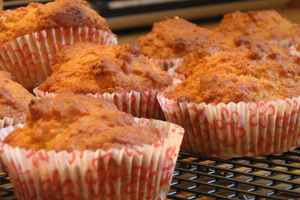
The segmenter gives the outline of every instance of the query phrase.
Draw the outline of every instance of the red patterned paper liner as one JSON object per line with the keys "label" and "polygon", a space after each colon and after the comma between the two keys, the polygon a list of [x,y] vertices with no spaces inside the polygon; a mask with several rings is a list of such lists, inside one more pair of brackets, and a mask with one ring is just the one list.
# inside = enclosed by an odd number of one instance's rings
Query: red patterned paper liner
{"label": "red patterned paper liner", "polygon": [[8,117],[4,117],[3,119],[0,119],[0,129],[5,127],[14,125],[19,124],[19,123],[24,124],[26,120],[26,115],[22,115],[24,116],[13,116],[12,118]]}
{"label": "red patterned paper liner", "polygon": [[171,87],[158,94],[158,99],[166,118],[166,120],[180,125],[186,130],[185,135],[181,146],[181,150],[192,153],[203,154],[208,156],[227,157],[233,157],[256,156],[272,154],[277,154],[289,151],[300,146],[300,139],[299,135],[300,125],[299,109],[300,97],[289,99],[266,102],[262,101],[258,103],[254,102],[247,103],[243,102],[226,104],[222,103],[217,105],[213,104],[207,104],[203,103],[199,104],[183,102],[179,103],[165,97],[175,88]]}
{"label": "red patterned paper liner", "polygon": [[[95,94],[87,94],[82,96],[94,98],[103,98],[111,101],[115,103],[119,110],[133,115],[135,117],[140,117],[158,119],[164,119],[164,115],[156,98],[157,94],[163,90],[163,88],[158,89],[151,89],[140,92],[133,91],[128,93],[129,92],[115,93],[110,94],[110,93],[99,94],[101,93]],[[53,98],[58,94],[45,92],[39,90],[36,87],[33,91],[36,96],[42,98]]]}
{"label": "red patterned paper liner", "polygon": [[7,42],[0,46],[0,70],[9,71],[13,76],[15,80],[28,89],[32,89],[40,83],[44,82],[47,77],[52,74],[52,65],[51,65],[53,58],[60,50],[63,46],[79,42],[90,42],[109,45],[112,44],[117,44],[117,40],[115,36],[105,31],[95,29],[95,28],[82,27],[72,28],[60,28],[56,28],[44,30],[22,36],[8,42]]}
{"label": "red patterned paper liner", "polygon": [[[167,196],[178,154],[179,148],[184,132],[182,128],[174,124],[157,120],[141,119],[135,119],[141,125],[149,128],[162,140],[156,144],[130,147],[125,147],[121,149],[113,149],[106,151],[100,149],[94,152],[88,150],[81,152],[76,150],[70,153],[63,151],[59,152],[39,150],[38,151],[21,149],[7,145],[1,142],[0,155],[6,167],[14,187],[15,192],[18,199],[90,199],[88,200],[99,199],[111,200],[120,199],[147,199],[163,200]],[[5,134],[14,128],[10,127],[9,131],[5,129],[0,129],[0,135]]]}
{"label": "red patterned paper liner", "polygon": [[150,60],[155,62],[158,63],[161,68],[166,71],[170,68],[176,65],[180,65],[182,63],[183,59],[184,58],[180,58],[174,59],[175,58],[163,59],[156,59],[150,58]]}
{"label": "red patterned paper liner", "polygon": [[275,40],[269,40],[270,43],[280,46],[287,48],[300,42],[300,37],[292,37],[288,38]]}
{"label": "red patterned paper liner", "polygon": [[175,66],[174,66],[168,69],[167,71],[169,74],[173,79],[177,79],[182,80],[182,81],[186,79],[184,75],[180,73],[175,72],[175,69],[179,66],[177,65]]}
{"label": "red patterned paper liner", "polygon": [[296,57],[300,57],[300,53],[297,49],[296,45],[293,45],[289,47],[289,50],[291,54],[292,55]]}

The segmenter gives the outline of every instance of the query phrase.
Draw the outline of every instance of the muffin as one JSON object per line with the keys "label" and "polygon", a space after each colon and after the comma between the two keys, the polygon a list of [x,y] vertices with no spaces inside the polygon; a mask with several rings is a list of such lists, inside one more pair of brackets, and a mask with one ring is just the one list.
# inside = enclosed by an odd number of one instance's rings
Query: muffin
{"label": "muffin", "polygon": [[44,97],[44,92],[51,93],[62,93],[71,92],[77,94],[99,94],[105,98],[109,99],[115,102],[121,110],[128,112],[137,117],[158,118],[159,105],[156,99],[156,93],[166,87],[172,85],[172,80],[168,73],[160,69],[158,65],[141,54],[140,48],[137,43],[130,43],[122,45],[101,45],[89,43],[78,43],[72,45],[66,46],[55,58],[53,62],[54,73],[46,79],[46,81],[38,86],[38,91],[34,90],[37,96]]}
{"label": "muffin", "polygon": [[246,13],[241,13],[240,11],[236,11],[225,15],[219,24],[217,28],[213,29],[217,32],[219,32],[225,36],[234,36],[232,37],[240,36],[254,36],[260,39],[265,40],[271,40],[277,44],[282,45],[288,47],[293,40],[282,41],[288,38],[298,38],[300,35],[300,25],[292,22],[284,18],[278,13],[274,10],[266,10],[264,11],[249,11]]}
{"label": "muffin", "polygon": [[[131,115],[118,111],[114,104],[103,99],[99,100],[91,98],[85,98],[79,95],[61,94],[54,98],[34,100],[30,103],[30,111],[27,117],[26,125],[22,128],[17,128],[10,133],[5,129],[1,129],[0,136],[8,134],[2,145],[1,158],[6,165],[18,199],[63,199],[67,198],[78,199],[117,199],[121,196],[125,199],[163,199],[168,192],[183,133],[183,129],[173,124],[156,120],[134,119]],[[15,168],[19,165],[23,167]]]}
{"label": "muffin", "polygon": [[25,117],[24,117],[28,111],[28,106],[29,102],[33,99],[35,99],[35,97],[19,84],[11,80],[11,74],[7,72],[1,71],[0,72],[0,87],[1,91],[0,96],[0,126],[1,128],[5,126],[25,121]]}
{"label": "muffin", "polygon": [[[205,53],[210,50],[203,48],[203,58],[199,57],[198,63],[194,67],[191,76],[174,88],[170,88],[158,95],[159,102],[166,116],[167,120],[178,123],[184,127],[186,132],[182,146],[183,151],[215,156],[231,157],[246,156],[254,156],[281,153],[298,147],[300,143],[298,125],[300,74],[299,60],[292,57],[287,49],[255,38],[241,36],[236,38],[231,38],[231,42],[236,47],[227,52],[221,47],[214,47],[215,52]],[[230,42],[230,40],[224,40],[224,42]]]}
{"label": "muffin", "polygon": [[207,29],[199,27],[195,24],[181,18],[176,17],[173,19],[165,18],[164,20],[153,24],[152,30],[146,35],[140,37],[136,42],[141,46],[142,54],[157,61],[161,66],[165,70],[175,65],[180,64],[183,57],[194,50],[200,45],[205,43],[211,40],[214,34],[213,32]]}
{"label": "muffin", "polygon": [[54,55],[58,53],[63,46],[77,42],[86,41],[102,44],[116,44],[116,37],[111,31],[105,19],[95,11],[87,7],[86,1],[78,0],[58,0],[44,4],[36,3],[31,3],[26,7],[21,7],[15,10],[9,10],[3,11],[0,15],[0,39],[1,49],[0,53],[1,59],[1,65],[3,70],[12,71],[14,80],[15,79],[26,88],[33,88],[39,83],[43,82],[52,72],[51,63]]}

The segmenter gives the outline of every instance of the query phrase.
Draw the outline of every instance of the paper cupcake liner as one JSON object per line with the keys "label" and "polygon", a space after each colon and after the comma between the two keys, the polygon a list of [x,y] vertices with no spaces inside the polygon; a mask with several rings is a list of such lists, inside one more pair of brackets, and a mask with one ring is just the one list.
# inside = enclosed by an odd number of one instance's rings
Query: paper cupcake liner
{"label": "paper cupcake liner", "polygon": [[32,89],[40,83],[44,82],[45,79],[52,74],[52,68],[51,64],[54,57],[60,50],[63,46],[79,42],[91,42],[108,45],[113,44],[117,44],[117,40],[114,35],[104,31],[86,27],[69,28],[56,28],[44,30],[22,36],[8,42],[7,42],[0,46],[0,70],[9,71],[13,76],[13,78],[27,89]]}
{"label": "paper cupcake liner", "polygon": [[176,65],[180,65],[182,63],[183,59],[184,58],[170,59],[172,58],[168,59],[156,59],[150,58],[150,60],[155,62],[158,63],[161,68],[166,71],[170,68]]}
{"label": "paper cupcake liner", "polygon": [[269,40],[270,43],[280,46],[287,48],[300,42],[300,37],[289,37],[291,38],[287,38],[278,40]]}
{"label": "paper cupcake liner", "polygon": [[24,124],[26,120],[26,115],[22,115],[24,116],[13,116],[12,118],[8,117],[4,117],[3,119],[0,119],[0,129],[8,126],[12,126],[18,124]]}
{"label": "paper cupcake liner", "polygon": [[[156,97],[158,93],[164,89],[162,88],[160,89],[151,89],[140,92],[133,91],[128,93],[129,92],[115,93],[110,94],[110,93],[99,94],[101,93],[95,94],[91,94],[81,95],[90,98],[103,98],[108,100],[114,102],[119,110],[133,115],[134,117],[138,117],[158,119],[165,120],[164,115]],[[53,98],[58,94],[45,92],[39,90],[36,87],[33,91],[36,96],[42,98]]]}
{"label": "paper cupcake liner", "polygon": [[173,79],[177,79],[182,80],[182,81],[186,79],[184,75],[180,73],[175,72],[175,71],[178,66],[179,65],[176,65],[172,67],[167,70],[167,71],[169,74]]}
{"label": "paper cupcake liner", "polygon": [[[0,129],[10,127],[16,126],[17,127],[22,127],[25,122],[26,117],[24,116],[22,117],[12,117],[14,118],[4,117],[4,118],[0,120]],[[2,172],[6,172],[6,170],[3,164],[2,160],[0,160],[0,171]],[[3,135],[1,136],[0,134],[0,140],[3,140],[6,136],[7,135]],[[8,129],[9,131],[9,128]]]}
{"label": "paper cupcake liner", "polygon": [[300,57],[300,53],[297,49],[296,45],[293,45],[289,47],[290,54],[296,57]]}
{"label": "paper cupcake liner", "polygon": [[166,118],[166,120],[181,125],[185,130],[185,134],[181,148],[182,151],[210,156],[225,157],[233,157],[256,156],[272,154],[277,154],[289,151],[300,146],[300,137],[299,133],[300,127],[299,105],[300,101],[300,97],[291,99],[266,102],[262,101],[258,103],[253,102],[247,103],[243,102],[226,104],[222,103],[217,105],[203,103],[199,104],[183,102],[179,103],[173,100],[166,98],[169,92],[175,89],[171,87],[158,94],[158,99]]}
{"label": "paper cupcake liner", "polygon": [[[157,120],[141,119],[135,119],[140,125],[151,129],[161,140],[158,144],[129,147],[124,147],[120,149],[113,149],[106,151],[100,149],[94,152],[87,150],[81,152],[76,150],[70,153],[63,151],[59,152],[39,150],[38,151],[21,149],[5,144],[1,142],[1,146],[0,155],[6,167],[14,187],[14,190],[18,199],[72,199],[91,200],[95,199],[116,200],[122,199],[127,200],[138,200],[147,199],[163,200],[167,196],[184,131],[182,128],[174,124]],[[16,127],[9,127],[0,130],[0,136],[6,136]]]}

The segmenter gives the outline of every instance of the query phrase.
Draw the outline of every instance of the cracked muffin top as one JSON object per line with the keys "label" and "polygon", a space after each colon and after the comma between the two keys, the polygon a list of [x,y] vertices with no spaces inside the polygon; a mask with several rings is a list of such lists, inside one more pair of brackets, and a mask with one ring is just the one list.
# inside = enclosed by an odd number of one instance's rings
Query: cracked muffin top
{"label": "cracked muffin top", "polygon": [[300,36],[300,25],[292,22],[284,18],[278,13],[274,10],[266,10],[264,11],[249,11],[246,13],[241,13],[240,11],[236,11],[225,15],[219,24],[217,28],[213,29],[217,32],[219,32],[225,36],[254,36],[263,40],[278,40],[287,38],[292,37],[296,37]]}
{"label": "cracked muffin top", "polygon": [[227,103],[232,102],[237,103],[241,101],[246,102],[254,101],[255,102],[282,99],[296,97],[300,96],[300,72],[299,59],[292,56],[286,48],[271,44],[265,41],[258,40],[257,38],[240,36],[228,38],[218,45],[199,48],[195,53],[194,60],[191,64],[191,74],[187,79],[177,86],[175,90],[169,94],[169,98],[179,101],[184,101],[200,103]]}
{"label": "cracked muffin top", "polygon": [[8,72],[0,71],[0,119],[3,119],[4,117],[8,117],[12,118],[14,116],[18,116],[20,117],[24,115],[28,112],[28,105],[31,100],[36,98],[30,93],[22,86],[16,82],[11,79],[12,78],[10,73]]}
{"label": "cracked muffin top", "polygon": [[139,45],[136,43],[130,43],[122,45],[101,45],[90,43],[76,43],[76,44],[65,46],[54,59],[53,64],[53,74],[47,78],[45,82],[38,86],[38,90],[57,93],[72,92],[78,94],[87,94],[122,92],[138,91],[139,92],[144,90],[160,88],[166,87],[172,84],[172,79],[168,73],[164,71],[155,63],[151,61],[143,55],[141,53]]}
{"label": "cracked muffin top", "polygon": [[203,28],[199,27],[195,24],[181,18],[177,18],[172,19],[166,18],[162,21],[153,24],[152,30],[146,35],[139,38],[137,42],[141,47],[142,53],[150,58],[158,59],[171,58],[179,58],[184,56],[197,48],[201,44],[205,43],[211,40],[214,35],[213,31]]}
{"label": "cracked muffin top", "polygon": [[114,148],[130,147],[134,145],[142,146],[144,144],[150,144],[156,143],[160,140],[150,130],[139,125],[135,122],[132,115],[119,111],[113,103],[107,100],[100,98],[86,98],[79,95],[65,94],[60,94],[55,97],[50,99],[40,99],[32,100],[29,105],[30,112],[28,113],[25,127],[16,129],[5,138],[4,143],[21,148],[38,150],[43,149],[47,151],[53,150],[57,152],[64,150],[68,152],[75,150],[83,151],[88,150],[94,151],[98,149],[108,150]]}

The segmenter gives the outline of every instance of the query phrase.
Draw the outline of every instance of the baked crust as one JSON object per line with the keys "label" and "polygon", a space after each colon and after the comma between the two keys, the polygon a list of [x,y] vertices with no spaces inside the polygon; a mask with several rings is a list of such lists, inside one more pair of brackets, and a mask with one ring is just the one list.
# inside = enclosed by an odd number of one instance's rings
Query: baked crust
{"label": "baked crust", "polygon": [[256,102],[290,98],[300,96],[300,72],[299,59],[292,57],[287,49],[255,38],[241,36],[236,38],[228,38],[218,45],[203,47],[198,50],[195,54],[194,61],[190,63],[191,75],[176,88],[169,96],[170,99],[174,99],[180,101],[184,101],[200,103],[227,103],[232,102],[237,103],[241,101],[248,102],[252,101]]}
{"label": "baked crust", "polygon": [[108,150],[112,148],[120,148],[126,146],[149,144],[158,142],[158,138],[150,130],[138,125],[134,120],[132,115],[119,111],[112,102],[101,98],[86,98],[79,95],[61,94],[54,98],[33,100],[29,104],[30,111],[27,116],[26,125],[22,128],[16,129],[7,136],[4,142],[10,145],[21,148],[38,150],[43,149],[47,151],[53,150],[57,152],[64,150],[70,152],[76,149],[80,151],[89,150],[94,151],[98,149]]}
{"label": "baked crust", "polygon": [[18,116],[20,117],[24,115],[28,112],[28,106],[29,102],[33,99],[35,99],[35,97],[31,94],[23,87],[19,84],[13,81],[10,73],[8,72],[0,71],[0,119],[3,119],[4,117],[8,117],[12,118],[14,116]]}
{"label": "baked crust", "polygon": [[213,34],[213,32],[207,29],[199,27],[195,24],[180,18],[168,19],[170,18],[165,18],[164,20],[153,24],[151,32],[144,36],[142,36],[136,41],[141,47],[142,53],[150,58],[158,59],[171,58],[179,58],[184,56],[190,52],[196,49],[199,45],[210,41]]}
{"label": "baked crust", "polygon": [[122,45],[101,45],[89,43],[78,43],[66,46],[62,50],[53,60],[54,71],[52,75],[46,79],[46,81],[38,86],[39,90],[44,91],[57,93],[72,92],[78,94],[85,94],[90,93],[94,94],[99,93],[106,93],[140,91],[151,89],[167,87],[172,84],[172,80],[169,74],[161,69],[157,64],[151,61],[141,54],[139,45],[135,43],[130,43]]}
{"label": "baked crust", "polygon": [[244,36],[254,36],[261,39],[266,40],[276,40],[283,39],[291,37],[296,37],[300,36],[300,25],[292,22],[284,18],[278,13],[274,10],[267,10],[263,11],[249,11],[246,13],[241,13],[240,11],[236,11],[225,15],[219,24],[214,30],[221,33],[225,36],[232,36],[234,37],[243,35]]}

